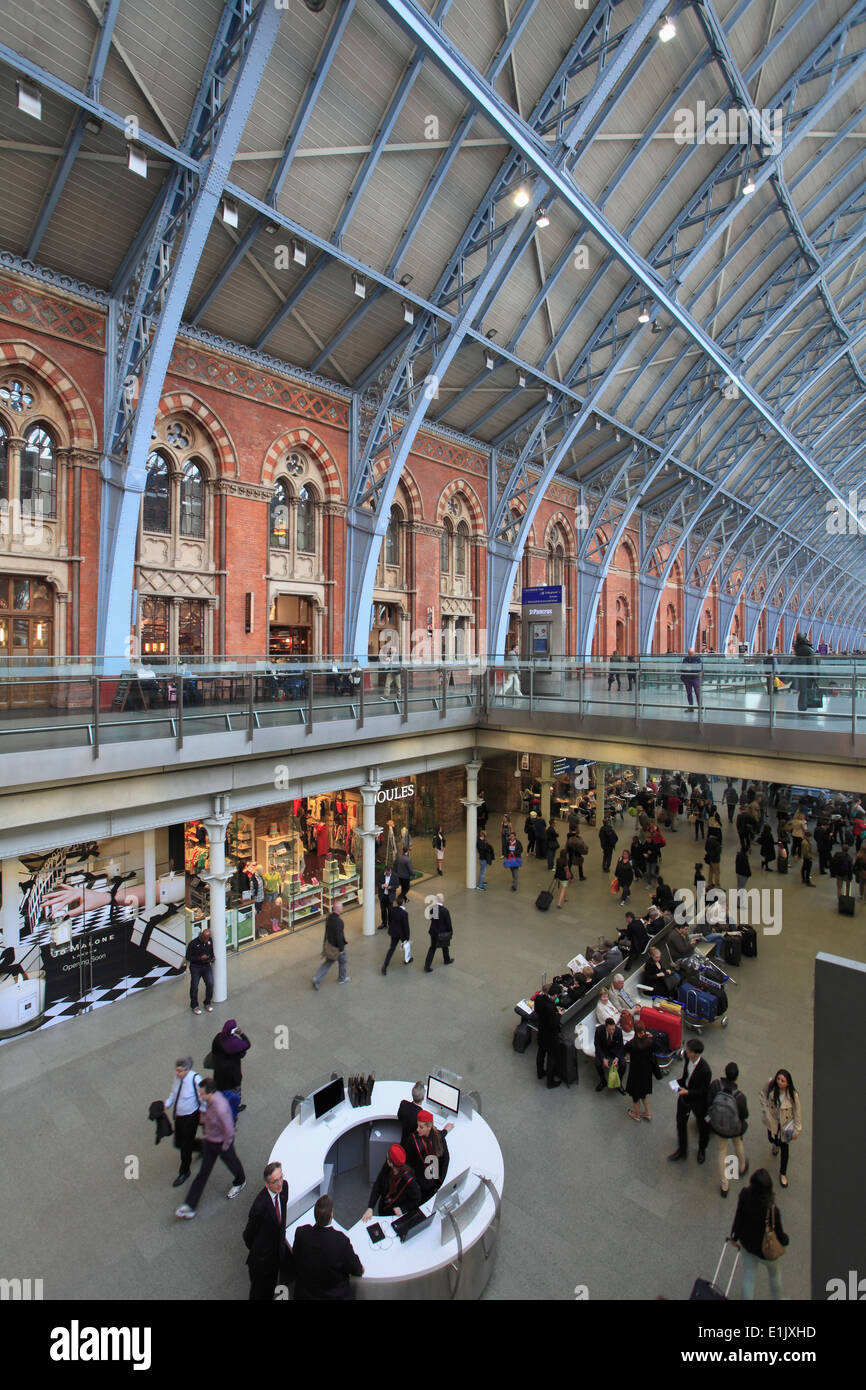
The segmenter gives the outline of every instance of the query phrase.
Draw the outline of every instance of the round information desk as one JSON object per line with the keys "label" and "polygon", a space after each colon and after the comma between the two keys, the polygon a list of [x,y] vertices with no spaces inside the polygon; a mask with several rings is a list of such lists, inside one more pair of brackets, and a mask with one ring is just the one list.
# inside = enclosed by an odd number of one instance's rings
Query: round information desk
{"label": "round information desk", "polygon": [[[451,1182],[466,1171],[466,1178],[444,1212],[438,1210],[428,1226],[403,1243],[392,1230],[392,1219],[374,1214],[369,1226],[378,1223],[386,1238],[374,1245],[360,1216],[366,1208],[366,1196],[385,1159],[390,1144],[399,1141],[401,1128],[396,1116],[401,1101],[411,1099],[412,1082],[375,1081],[370,1106],[353,1108],[347,1099],[322,1119],[295,1117],[276,1140],[268,1161],[279,1161],[288,1182],[287,1241],[292,1244],[297,1227],[314,1223],[313,1207],[319,1195],[332,1195],[334,1182],[340,1175],[362,1167],[369,1182],[354,1226],[333,1225],[347,1235],[365,1269],[364,1277],[352,1282],[358,1299],[407,1300],[470,1300],[479,1298],[489,1281],[498,1232],[504,1167],[501,1151],[493,1131],[477,1111],[447,1116],[455,1128],[447,1135],[450,1163],[442,1186],[444,1197]],[[433,1212],[435,1198],[430,1198],[420,1209],[423,1215]],[[437,1115],[437,1129],[447,1121]]]}

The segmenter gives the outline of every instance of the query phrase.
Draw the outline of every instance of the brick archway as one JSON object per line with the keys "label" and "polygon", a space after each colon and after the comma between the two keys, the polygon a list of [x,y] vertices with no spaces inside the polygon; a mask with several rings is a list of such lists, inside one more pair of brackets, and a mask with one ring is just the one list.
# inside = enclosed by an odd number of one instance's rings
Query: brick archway
{"label": "brick archway", "polygon": [[575,554],[574,534],[573,525],[561,511],[556,511],[549,519],[545,527],[543,544],[545,549],[549,549],[555,528],[559,527],[566,538],[567,544],[567,558],[573,558]]}
{"label": "brick archway", "polygon": [[298,428],[283,432],[269,447],[264,458],[261,475],[262,485],[270,487],[274,482],[285,454],[293,450],[305,450],[313,456],[319,464],[328,501],[340,501],[342,497],[342,486],[337,464],[326,446],[307,428]]}
{"label": "brick archway", "polygon": [[99,438],[92,412],[83,394],[71,379],[49,358],[39,350],[24,342],[11,341],[0,343],[0,366],[3,370],[17,366],[26,368],[51,390],[62,406],[69,427],[70,443],[73,447],[96,450],[99,446]]}
{"label": "brick archway", "polygon": [[465,480],[458,478],[448,483],[441,493],[438,501],[436,513],[436,523],[443,524],[448,502],[456,495],[462,496],[471,514],[474,529],[478,535],[483,534],[485,527],[484,513],[479,500],[475,491]]}
{"label": "brick archway", "polygon": [[[423,520],[423,506],[421,494],[417,484],[410,470],[405,466],[402,470],[395,495],[396,501],[401,484],[413,514],[406,519],[410,522],[417,522]],[[387,471],[387,461],[383,459],[374,464],[374,472],[377,479]]]}
{"label": "brick archway", "polygon": [[196,397],[187,392],[177,391],[163,397],[160,402],[157,413],[157,420],[175,413],[184,412],[192,416],[207,430],[216,451],[220,475],[238,478],[239,474],[238,460],[230,438],[222,423],[212,410]]}

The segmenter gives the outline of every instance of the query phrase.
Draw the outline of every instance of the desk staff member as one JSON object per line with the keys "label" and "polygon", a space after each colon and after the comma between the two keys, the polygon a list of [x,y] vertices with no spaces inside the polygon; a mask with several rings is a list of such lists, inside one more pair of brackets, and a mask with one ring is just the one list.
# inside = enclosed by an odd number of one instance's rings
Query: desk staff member
{"label": "desk staff member", "polygon": [[406,1152],[399,1144],[391,1144],[387,1157],[371,1189],[368,1206],[362,1217],[364,1224],[370,1221],[378,1201],[377,1214],[383,1216],[399,1216],[420,1206],[423,1199],[413,1172],[406,1162]]}
{"label": "desk staff member", "polygon": [[407,1162],[412,1167],[424,1201],[436,1192],[446,1176],[450,1159],[446,1136],[454,1126],[450,1122],[440,1131],[435,1130],[432,1113],[422,1109],[418,1114],[416,1131],[410,1135],[406,1151]]}
{"label": "desk staff member", "polygon": [[410,1138],[416,1128],[419,1114],[423,1108],[426,1090],[423,1082],[418,1081],[412,1086],[412,1100],[401,1100],[397,1113],[397,1118],[401,1124],[402,1130],[400,1144],[406,1150]]}

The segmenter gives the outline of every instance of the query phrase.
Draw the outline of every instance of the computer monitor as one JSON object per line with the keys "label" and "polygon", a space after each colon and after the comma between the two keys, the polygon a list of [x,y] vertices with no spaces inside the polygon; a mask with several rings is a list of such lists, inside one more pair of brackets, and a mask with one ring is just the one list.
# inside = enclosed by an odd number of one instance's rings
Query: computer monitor
{"label": "computer monitor", "polygon": [[426,1099],[431,1105],[438,1106],[443,1110],[455,1115],[458,1113],[461,1093],[459,1089],[442,1081],[433,1075],[429,1075],[426,1090]]}
{"label": "computer monitor", "polygon": [[342,1077],[338,1077],[314,1093],[313,1098],[315,1119],[321,1118],[342,1103],[345,1097],[344,1081]]}
{"label": "computer monitor", "polygon": [[450,1204],[468,1177],[470,1169],[466,1168],[456,1177],[450,1180],[439,1189],[435,1194],[433,1210],[438,1211]]}

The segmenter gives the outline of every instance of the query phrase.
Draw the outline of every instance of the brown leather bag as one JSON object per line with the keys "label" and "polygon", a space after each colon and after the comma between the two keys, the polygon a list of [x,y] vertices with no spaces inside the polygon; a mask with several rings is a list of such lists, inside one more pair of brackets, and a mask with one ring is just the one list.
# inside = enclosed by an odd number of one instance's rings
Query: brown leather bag
{"label": "brown leather bag", "polygon": [[783,1255],[785,1250],[775,1231],[775,1205],[773,1204],[768,1208],[761,1248],[761,1257],[768,1261],[775,1261]]}

